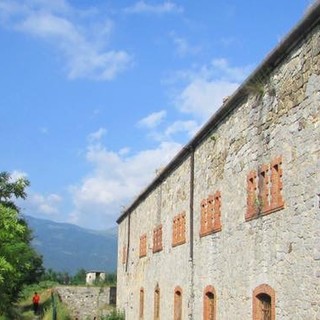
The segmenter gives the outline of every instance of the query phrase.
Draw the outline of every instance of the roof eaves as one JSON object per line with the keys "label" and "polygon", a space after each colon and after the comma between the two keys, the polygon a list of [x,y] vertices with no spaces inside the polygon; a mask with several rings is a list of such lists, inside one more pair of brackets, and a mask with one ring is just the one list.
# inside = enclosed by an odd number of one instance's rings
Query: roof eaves
{"label": "roof eaves", "polygon": [[317,0],[310,8],[297,24],[289,33],[266,57],[251,74],[216,112],[203,126],[189,143],[184,146],[180,151],[168,164],[156,178],[149,184],[120,216],[116,221],[118,224],[144,200],[151,191],[165,179],[183,159],[185,159],[190,153],[208,134],[209,130],[218,125],[226,116],[232,112],[247,95],[247,85],[256,78],[262,71],[267,70],[270,72],[275,69],[292,49],[320,22],[320,0]]}

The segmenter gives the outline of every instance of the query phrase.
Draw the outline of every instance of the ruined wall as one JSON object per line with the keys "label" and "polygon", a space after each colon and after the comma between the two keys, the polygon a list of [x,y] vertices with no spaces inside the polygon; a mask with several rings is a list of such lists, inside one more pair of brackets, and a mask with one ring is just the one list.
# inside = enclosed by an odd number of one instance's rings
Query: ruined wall
{"label": "ruined wall", "polygon": [[76,318],[80,320],[91,320],[99,317],[108,315],[110,312],[110,304],[115,305],[116,287],[92,287],[88,286],[84,287],[80,286],[61,286],[55,288],[62,302],[66,304],[72,315]]}
{"label": "ruined wall", "polygon": [[[118,308],[125,310],[128,320],[139,319],[139,292],[142,287],[144,291],[144,319],[154,319],[154,292],[158,283],[160,290],[160,319],[173,319],[174,290],[179,286],[182,291],[182,319],[202,319],[204,290],[208,285],[215,289],[217,319],[252,319],[252,300],[253,290],[262,284],[268,284],[275,292],[275,319],[320,319],[319,293],[320,269],[320,208],[319,204],[320,180],[320,30],[318,25],[294,48],[290,51],[275,70],[266,70],[264,74],[247,88],[248,94],[230,115],[221,120],[220,124],[209,131],[207,137],[197,147],[194,153],[194,202],[193,221],[190,209],[191,154],[130,213],[119,224],[118,289]],[[248,219],[248,174],[254,170],[258,175],[263,165],[272,165],[277,159],[281,159],[282,183],[281,194],[284,204],[266,214],[259,214]],[[201,236],[201,202],[218,192],[220,196],[221,225],[215,232]],[[186,243],[172,247],[172,229],[174,217],[182,211],[186,211]],[[153,253],[153,229],[162,224],[163,250]],[[147,256],[139,257],[140,237],[143,233],[147,235]],[[261,201],[253,204],[261,211],[266,204]],[[124,262],[123,257],[124,249],[129,251]],[[130,224],[130,235],[128,243],[129,220]],[[269,180],[269,188],[274,187]]]}

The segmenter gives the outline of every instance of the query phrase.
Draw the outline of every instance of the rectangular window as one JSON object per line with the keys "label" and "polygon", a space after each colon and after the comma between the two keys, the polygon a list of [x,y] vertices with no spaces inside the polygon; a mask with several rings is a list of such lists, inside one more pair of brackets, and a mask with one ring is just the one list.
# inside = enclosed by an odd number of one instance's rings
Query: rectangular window
{"label": "rectangular window", "polygon": [[162,250],[162,225],[160,225],[154,229],[153,234],[153,253],[158,252]]}
{"label": "rectangular window", "polygon": [[122,264],[126,264],[127,258],[127,247],[124,245],[122,249]]}
{"label": "rectangular window", "polygon": [[147,235],[145,234],[140,237],[139,257],[142,258],[140,257],[145,257],[147,254]]}
{"label": "rectangular window", "polygon": [[269,181],[270,181],[269,172],[270,172],[268,164],[265,164],[260,167],[259,172],[259,193],[257,207],[258,205],[258,212],[260,213],[264,213],[266,212],[270,209],[269,200],[270,202],[269,195],[270,186]]}
{"label": "rectangular window", "polygon": [[221,194],[219,190],[213,195],[209,195],[207,199],[203,199],[201,202],[201,211],[200,232],[200,237],[205,236],[216,232],[221,231]]}
{"label": "rectangular window", "polygon": [[213,216],[214,214],[213,221],[213,230],[214,232],[221,231],[222,228],[221,223],[221,195],[220,191],[217,191],[214,196],[214,211]]}
{"label": "rectangular window", "polygon": [[269,208],[273,211],[276,210],[281,209],[284,207],[284,203],[282,195],[282,186],[283,188],[282,179],[282,157],[277,157],[271,164],[271,208]]}
{"label": "rectangular window", "polygon": [[201,202],[201,219],[200,234],[201,236],[207,234],[208,230],[208,225],[207,208],[207,199],[203,199]]}
{"label": "rectangular window", "polygon": [[172,246],[177,246],[182,244],[186,242],[186,216],[185,212],[183,212],[178,215],[174,217],[173,221],[172,240]]}
{"label": "rectangular window", "polygon": [[248,220],[255,216],[257,213],[257,205],[256,207],[257,199],[256,195],[257,193],[257,175],[256,171],[252,171],[248,174],[247,179],[247,205],[246,220]]}
{"label": "rectangular window", "polygon": [[282,156],[276,158],[269,164],[264,164],[259,168],[258,173],[255,170],[250,172],[247,177],[247,211],[245,217],[246,221],[253,219],[261,215],[265,215],[284,208],[284,201],[282,195],[283,184],[282,183]]}

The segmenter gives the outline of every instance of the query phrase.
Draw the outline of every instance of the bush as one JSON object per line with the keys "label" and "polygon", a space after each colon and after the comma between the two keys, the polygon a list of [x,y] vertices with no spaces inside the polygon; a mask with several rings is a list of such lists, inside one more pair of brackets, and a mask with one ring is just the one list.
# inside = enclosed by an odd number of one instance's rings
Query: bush
{"label": "bush", "polygon": [[49,303],[48,308],[46,308],[42,319],[45,320],[49,320],[53,319],[53,315],[55,312],[56,316],[56,319],[61,320],[72,320],[72,318],[70,312],[65,304],[61,301],[60,300],[59,296],[55,293],[53,295],[53,301],[52,299],[52,295],[50,299],[50,305]]}
{"label": "bush", "polygon": [[109,315],[101,317],[101,320],[125,320],[125,316],[123,312],[118,311],[114,310],[115,311],[112,311]]}

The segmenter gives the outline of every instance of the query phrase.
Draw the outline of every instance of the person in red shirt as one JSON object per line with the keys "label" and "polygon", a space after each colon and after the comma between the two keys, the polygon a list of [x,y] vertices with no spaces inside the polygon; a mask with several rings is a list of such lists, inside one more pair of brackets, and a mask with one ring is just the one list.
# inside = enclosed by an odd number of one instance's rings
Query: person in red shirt
{"label": "person in red shirt", "polygon": [[38,293],[36,292],[35,291],[33,298],[32,297],[33,306],[34,314],[37,314],[39,307],[40,297]]}

